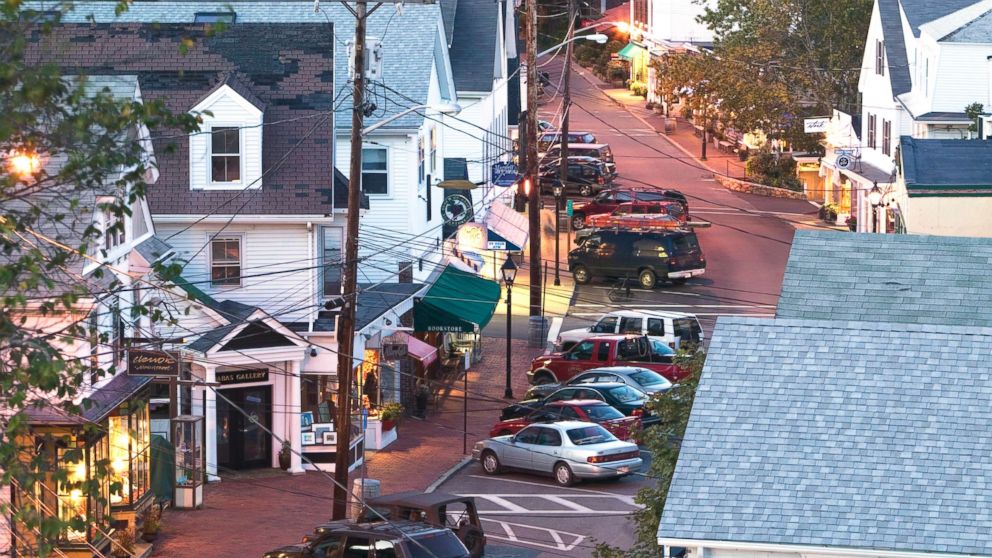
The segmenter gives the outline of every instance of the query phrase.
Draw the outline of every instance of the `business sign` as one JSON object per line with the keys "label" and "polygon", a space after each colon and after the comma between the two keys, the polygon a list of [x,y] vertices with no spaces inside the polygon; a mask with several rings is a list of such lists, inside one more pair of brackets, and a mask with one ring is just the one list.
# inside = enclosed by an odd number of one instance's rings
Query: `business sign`
{"label": "business sign", "polygon": [[381,348],[382,359],[388,361],[401,359],[408,357],[408,347],[406,343],[393,342],[389,341],[384,341]]}
{"label": "business sign", "polygon": [[841,169],[847,169],[851,166],[852,162],[852,157],[849,155],[839,155],[836,159],[836,166]]}
{"label": "business sign", "polygon": [[487,250],[494,251],[500,251],[507,250],[507,241],[502,241],[488,240],[487,243]]}
{"label": "business sign", "polygon": [[216,381],[222,385],[241,384],[245,383],[266,382],[268,381],[269,372],[268,369],[250,369],[244,370],[220,371],[216,372]]}
{"label": "business sign", "polygon": [[566,203],[566,213],[569,218],[573,217],[574,211],[573,200],[569,199]]}
{"label": "business sign", "polygon": [[128,349],[127,354],[127,374],[133,376],[179,377],[179,357],[163,351]]}
{"label": "business sign", "polygon": [[825,133],[830,122],[830,118],[810,118],[804,120],[804,133]]}
{"label": "business sign", "polygon": [[498,162],[492,165],[492,180],[495,185],[503,187],[511,186],[520,180],[518,165],[512,162]]}

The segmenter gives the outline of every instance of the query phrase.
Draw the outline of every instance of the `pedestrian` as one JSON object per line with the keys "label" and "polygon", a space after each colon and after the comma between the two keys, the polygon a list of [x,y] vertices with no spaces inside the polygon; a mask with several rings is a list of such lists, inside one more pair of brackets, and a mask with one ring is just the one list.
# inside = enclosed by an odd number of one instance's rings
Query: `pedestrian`
{"label": "pedestrian", "polygon": [[373,370],[369,370],[366,374],[363,385],[363,393],[367,398],[372,408],[378,407],[378,390],[379,392],[378,384],[375,372]]}
{"label": "pedestrian", "polygon": [[418,379],[415,394],[416,416],[420,418],[425,418],[430,391],[424,379]]}

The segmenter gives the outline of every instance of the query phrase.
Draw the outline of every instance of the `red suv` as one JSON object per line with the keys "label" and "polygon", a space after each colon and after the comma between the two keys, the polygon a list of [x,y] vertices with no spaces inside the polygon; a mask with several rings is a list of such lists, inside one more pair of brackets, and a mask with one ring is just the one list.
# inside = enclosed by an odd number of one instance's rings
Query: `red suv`
{"label": "red suv", "polygon": [[591,337],[580,342],[565,352],[545,354],[534,359],[527,374],[529,382],[534,385],[567,381],[578,373],[594,368],[614,366],[635,366],[652,370],[660,374],[670,381],[675,382],[686,376],[686,371],[674,364],[675,351],[663,343],[644,336],[611,335]]}
{"label": "red suv", "polygon": [[528,415],[501,421],[493,426],[490,433],[491,437],[514,434],[525,427],[535,422],[576,421],[593,422],[599,424],[612,433],[619,439],[627,441],[631,440],[641,424],[641,418],[636,416],[628,417],[605,402],[595,399],[581,399],[549,402]]}
{"label": "red suv", "polygon": [[587,226],[586,220],[588,216],[613,212],[620,204],[632,202],[663,202],[676,201],[682,204],[684,210],[683,214],[688,218],[688,203],[685,195],[676,190],[623,187],[625,188],[612,188],[601,192],[590,202],[586,203],[574,204],[573,209],[572,224],[573,230],[581,230]]}

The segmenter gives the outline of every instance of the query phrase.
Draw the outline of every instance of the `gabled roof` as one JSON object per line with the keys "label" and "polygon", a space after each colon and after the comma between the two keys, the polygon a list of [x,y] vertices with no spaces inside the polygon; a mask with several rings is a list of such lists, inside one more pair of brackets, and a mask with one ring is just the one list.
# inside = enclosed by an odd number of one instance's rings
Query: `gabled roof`
{"label": "gabled roof", "polygon": [[[323,2],[315,13],[313,1],[290,1],[269,0],[224,2],[218,1],[163,1],[139,0],[129,3],[127,11],[115,16],[116,0],[85,0],[72,3],[72,11],[63,16],[62,21],[84,23],[91,14],[99,22],[192,23],[197,12],[236,12],[236,22],[228,27],[230,31],[244,24],[310,24],[315,47],[337,37],[333,74],[334,98],[338,100],[336,114],[338,131],[348,131],[351,125],[351,105],[345,42],[354,36],[355,18],[347,8],[336,2]],[[435,38],[441,33],[442,8],[436,5],[408,4],[399,11],[392,6],[384,6],[367,18],[367,37],[383,39],[383,83],[413,101],[400,101],[401,109],[393,103],[378,102],[379,111],[364,120],[366,125],[370,125],[409,106],[426,104],[433,62]],[[424,116],[414,112],[386,125],[383,129],[415,129],[421,126]],[[332,84],[331,71],[312,80],[328,88]],[[27,7],[44,6],[40,1]]]}
{"label": "gabled roof", "polygon": [[359,331],[397,305],[425,288],[423,283],[381,283],[374,285],[360,286],[360,291],[357,298],[357,302],[355,322],[355,331]]}
{"label": "gabled roof", "polygon": [[829,231],[796,231],[785,272],[776,314],[780,318],[881,321],[908,324],[926,323],[970,327],[992,327],[992,275],[988,272],[992,257],[992,239],[936,236],[856,234]]}
{"label": "gabled roof", "polygon": [[490,0],[457,0],[457,10],[454,21],[454,35],[450,45],[450,58],[456,91],[487,92],[492,90],[494,81],[500,11],[500,3]]}
{"label": "gabled roof", "polygon": [[992,329],[971,330],[933,326],[856,322],[720,318],[716,326],[658,531],[660,541],[714,541],[746,550],[748,543],[828,548],[992,556],[992,415],[989,411],[992,387]]}
{"label": "gabled roof", "polygon": [[922,190],[938,192],[942,189],[970,189],[987,191],[992,189],[992,140],[967,140],[921,139],[904,136],[900,140],[903,173],[907,189],[911,196],[922,194]]}
{"label": "gabled roof", "polygon": [[906,15],[906,18],[916,38],[920,36],[920,26],[929,23],[979,2],[979,0],[899,0]]}
{"label": "gabled roof", "polygon": [[957,43],[992,43],[992,11],[988,11],[967,23],[941,39],[940,40],[944,42]]}
{"label": "gabled roof", "polygon": [[[152,214],[330,214],[333,209],[333,170],[329,163],[334,140],[332,119],[327,116],[335,105],[328,85],[333,74],[333,37],[326,24],[238,24],[213,35],[204,25],[72,24],[57,26],[49,36],[32,45],[31,60],[42,58],[59,63],[68,73],[137,74],[144,99],[159,99],[176,114],[191,110],[202,98],[236,74],[239,89],[250,88],[252,95],[265,104],[262,150],[262,188],[249,190],[190,190],[188,134],[157,133],[154,143],[160,176],[146,191]],[[184,39],[195,40],[184,56],[179,46]],[[99,45],[84,48],[78,45]]]}
{"label": "gabled roof", "polygon": [[452,43],[456,16],[458,4],[458,0],[439,0],[439,4],[441,8],[441,12],[446,38],[446,45],[450,48]]}

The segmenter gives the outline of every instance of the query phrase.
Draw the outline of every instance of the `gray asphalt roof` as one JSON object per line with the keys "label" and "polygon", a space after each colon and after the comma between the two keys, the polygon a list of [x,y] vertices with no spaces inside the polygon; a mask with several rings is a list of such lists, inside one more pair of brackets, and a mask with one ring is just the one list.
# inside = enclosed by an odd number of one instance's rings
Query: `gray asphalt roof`
{"label": "gray asphalt roof", "polygon": [[992,42],[992,11],[989,11],[961,27],[940,40],[943,42],[964,43],[987,43]]}
{"label": "gray asphalt roof", "polygon": [[796,231],[785,272],[776,314],[780,318],[795,318],[880,321],[908,324],[926,323],[961,326],[992,327],[992,276],[989,271],[992,260],[992,239],[937,236],[854,234],[842,231]]}
{"label": "gray asphalt roof", "polygon": [[979,0],[900,0],[908,21],[916,37],[920,37],[920,26],[943,17],[979,2]]}
{"label": "gray asphalt roof", "polygon": [[967,330],[905,324],[741,318],[719,318],[659,528],[658,538],[779,544],[992,556],[992,413],[988,413],[992,390],[992,329]]}
{"label": "gray asphalt roof", "polygon": [[911,195],[914,188],[938,186],[964,186],[980,188],[992,188],[992,141],[986,140],[917,139],[909,136],[904,136],[900,139],[904,178]]}
{"label": "gray asphalt roof", "polygon": [[501,11],[499,3],[492,0],[458,0],[454,23],[454,36],[450,46],[450,58],[456,91],[488,92],[492,90],[496,56],[498,20]]}
{"label": "gray asphalt roof", "polygon": [[355,323],[355,330],[359,331],[399,303],[415,294],[426,286],[421,283],[383,283],[372,286],[363,287],[357,298],[357,303]]}
{"label": "gray asphalt roof", "polygon": [[[91,14],[97,22],[132,22],[193,23],[196,12],[227,12],[233,10],[237,14],[236,23],[332,23],[337,40],[337,51],[335,55],[335,99],[344,100],[336,113],[338,130],[350,129],[351,101],[341,90],[347,86],[348,66],[345,43],[354,36],[355,17],[338,2],[325,2],[320,5],[320,12],[315,13],[313,1],[202,2],[198,1],[136,1],[129,4],[129,10],[115,17],[117,1],[85,0],[71,4],[75,8],[63,17],[61,21],[84,23]],[[421,104],[426,104],[433,61],[433,46],[437,33],[441,7],[435,5],[403,5],[402,13],[386,5],[368,18],[367,36],[383,39],[383,80],[385,84]],[[419,129],[423,119],[421,115],[413,113],[388,124],[385,128]],[[392,103],[386,108],[384,102],[379,102],[380,111],[365,120],[367,125],[402,110]],[[33,2],[25,7],[41,8],[43,3]],[[414,104],[401,101],[402,105]]]}
{"label": "gray asphalt roof", "polygon": [[439,0],[448,48],[450,47],[452,42],[456,15],[458,4],[458,0]]}

